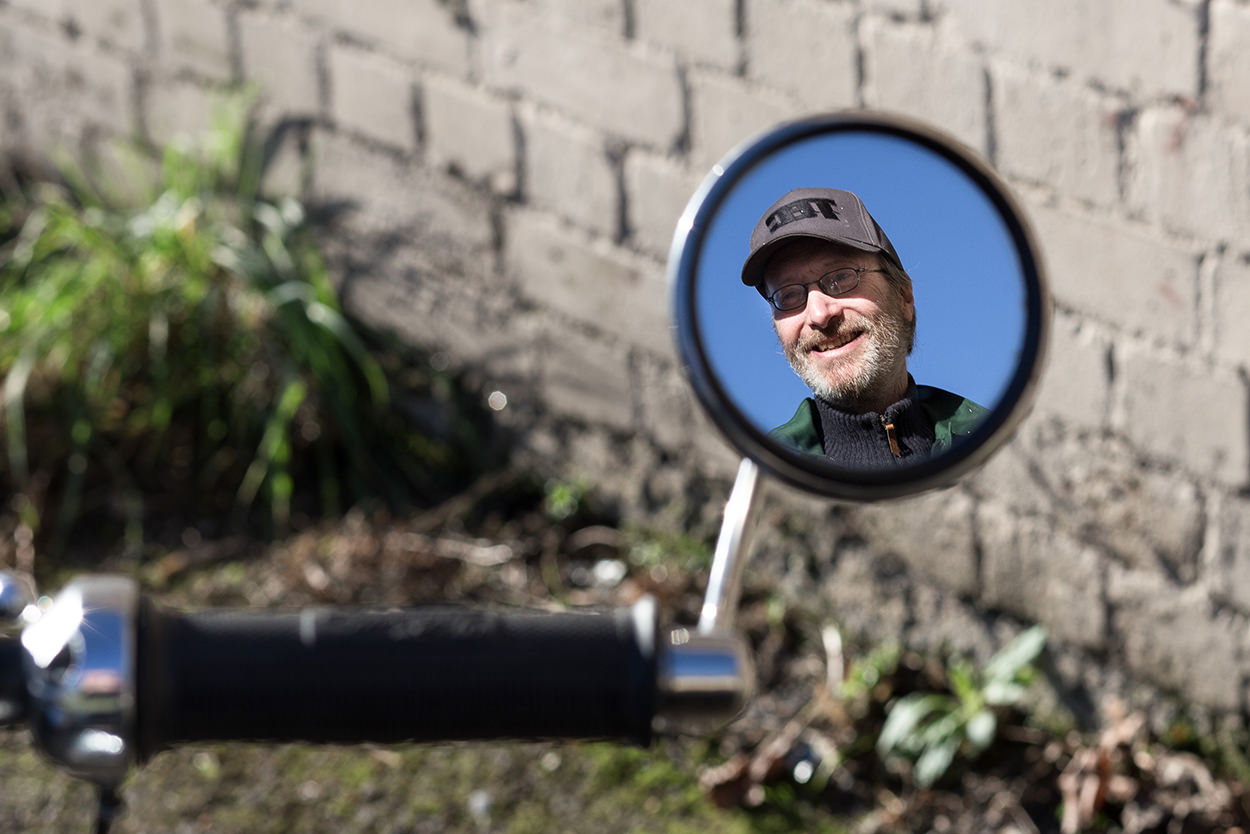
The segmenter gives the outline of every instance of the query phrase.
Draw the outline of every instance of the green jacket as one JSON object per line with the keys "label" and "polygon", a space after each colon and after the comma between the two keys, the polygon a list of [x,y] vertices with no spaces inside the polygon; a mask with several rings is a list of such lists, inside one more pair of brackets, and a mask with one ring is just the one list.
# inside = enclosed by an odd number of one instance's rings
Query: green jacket
{"label": "green jacket", "polygon": [[[919,403],[933,423],[936,435],[931,454],[935,455],[950,449],[955,437],[970,435],[988,413],[987,409],[970,400],[939,388],[917,385]],[[793,417],[784,424],[769,432],[769,436],[800,452],[823,457],[824,453],[819,427],[820,419],[814,399],[808,398],[801,402]]]}

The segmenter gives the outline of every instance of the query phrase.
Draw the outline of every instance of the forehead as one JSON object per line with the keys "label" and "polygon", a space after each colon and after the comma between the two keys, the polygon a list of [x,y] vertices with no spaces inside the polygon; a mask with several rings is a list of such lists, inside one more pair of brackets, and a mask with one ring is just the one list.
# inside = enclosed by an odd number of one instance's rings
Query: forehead
{"label": "forehead", "polygon": [[800,238],[784,245],[769,260],[763,271],[765,284],[778,285],[783,282],[801,280],[813,280],[831,269],[847,266],[874,267],[878,259],[876,255],[852,247],[812,238]]}

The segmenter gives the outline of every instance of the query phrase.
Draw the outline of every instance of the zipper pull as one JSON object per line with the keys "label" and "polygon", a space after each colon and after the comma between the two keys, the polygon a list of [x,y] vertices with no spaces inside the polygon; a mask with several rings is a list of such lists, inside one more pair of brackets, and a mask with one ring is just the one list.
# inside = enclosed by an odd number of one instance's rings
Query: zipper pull
{"label": "zipper pull", "polygon": [[901,450],[898,443],[893,422],[889,422],[883,414],[880,419],[885,430],[890,448],[895,457],[901,458]]}

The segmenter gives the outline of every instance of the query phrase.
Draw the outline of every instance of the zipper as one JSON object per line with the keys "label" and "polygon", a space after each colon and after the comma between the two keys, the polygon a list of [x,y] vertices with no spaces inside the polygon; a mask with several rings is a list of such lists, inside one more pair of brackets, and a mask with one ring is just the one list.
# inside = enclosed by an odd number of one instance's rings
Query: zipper
{"label": "zipper", "polygon": [[895,425],[883,414],[880,419],[886,434],[889,445],[892,452],[896,458],[901,458],[902,454],[898,442],[895,429]]}

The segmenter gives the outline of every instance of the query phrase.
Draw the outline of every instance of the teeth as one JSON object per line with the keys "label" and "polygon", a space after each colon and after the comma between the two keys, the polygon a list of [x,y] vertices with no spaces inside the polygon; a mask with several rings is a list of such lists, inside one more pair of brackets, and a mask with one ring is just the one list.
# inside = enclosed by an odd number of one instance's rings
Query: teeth
{"label": "teeth", "polygon": [[813,349],[819,351],[827,351],[839,348],[847,344],[854,339],[857,334],[850,334],[843,338],[835,340],[821,342],[815,345]]}

